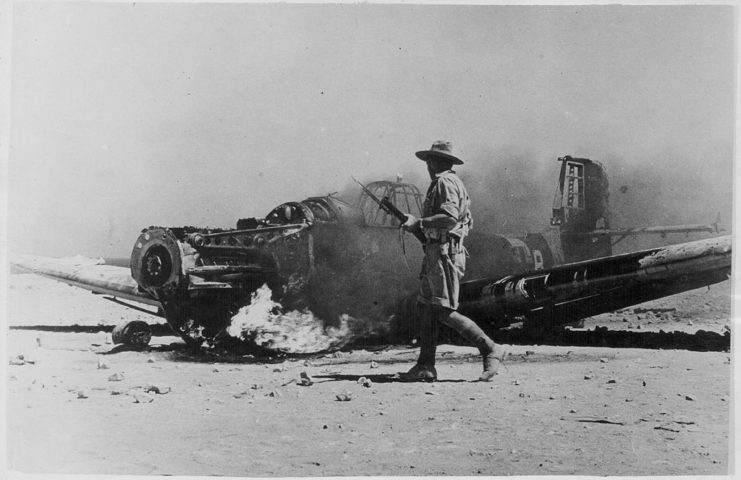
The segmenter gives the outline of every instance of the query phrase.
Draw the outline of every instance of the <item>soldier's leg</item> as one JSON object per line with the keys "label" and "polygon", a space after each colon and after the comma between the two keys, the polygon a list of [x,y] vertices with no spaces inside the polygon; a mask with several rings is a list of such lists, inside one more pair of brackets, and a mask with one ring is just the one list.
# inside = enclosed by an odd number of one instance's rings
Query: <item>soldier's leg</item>
{"label": "soldier's leg", "polygon": [[494,376],[498,373],[498,369],[505,351],[495,344],[491,339],[477,324],[467,317],[454,310],[448,309],[440,309],[438,315],[441,323],[455,330],[465,339],[478,348],[483,358],[483,371],[479,378],[480,381],[491,381]]}
{"label": "soldier's leg", "polygon": [[420,302],[417,305],[417,311],[420,321],[420,330],[419,337],[420,351],[417,363],[412,369],[407,372],[398,374],[398,378],[403,381],[434,381],[437,377],[436,369],[434,367],[439,326],[437,321],[430,306]]}

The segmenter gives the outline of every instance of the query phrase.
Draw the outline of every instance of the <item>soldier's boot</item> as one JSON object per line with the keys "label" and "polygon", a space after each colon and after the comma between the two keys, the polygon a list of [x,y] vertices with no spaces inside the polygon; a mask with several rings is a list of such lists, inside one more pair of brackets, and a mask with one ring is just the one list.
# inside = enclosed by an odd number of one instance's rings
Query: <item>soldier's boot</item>
{"label": "soldier's boot", "polygon": [[401,381],[410,382],[431,382],[437,380],[437,373],[435,367],[436,346],[439,326],[430,309],[425,307],[419,309],[422,316],[420,320],[420,333],[419,337],[420,353],[416,365],[407,372],[401,372],[397,374],[397,379]]}
{"label": "soldier's boot", "polygon": [[483,370],[478,381],[487,382],[492,381],[493,377],[498,374],[498,370],[505,353],[503,349],[495,344],[491,338],[486,335],[482,329],[471,320],[456,311],[451,311],[441,322],[457,331],[462,337],[479,349],[483,359]]}

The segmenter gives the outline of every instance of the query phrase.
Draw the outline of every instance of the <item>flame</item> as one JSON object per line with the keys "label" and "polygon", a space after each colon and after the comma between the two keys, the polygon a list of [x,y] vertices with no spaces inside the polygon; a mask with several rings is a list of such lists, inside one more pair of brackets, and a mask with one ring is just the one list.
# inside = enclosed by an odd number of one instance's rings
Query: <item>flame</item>
{"label": "flame", "polygon": [[340,348],[357,337],[351,330],[348,323],[352,318],[345,314],[341,316],[339,328],[330,326],[325,328],[323,321],[308,310],[283,312],[283,306],[271,298],[272,292],[266,284],[253,293],[250,304],[241,308],[232,318],[226,333],[234,337],[246,339],[264,347],[288,353],[312,353]]}

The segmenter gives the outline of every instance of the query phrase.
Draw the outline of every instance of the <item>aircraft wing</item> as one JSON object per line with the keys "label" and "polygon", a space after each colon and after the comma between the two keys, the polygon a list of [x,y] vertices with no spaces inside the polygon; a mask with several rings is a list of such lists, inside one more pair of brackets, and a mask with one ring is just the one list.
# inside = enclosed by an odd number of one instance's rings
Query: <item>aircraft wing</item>
{"label": "aircraft wing", "polygon": [[17,268],[74,286],[89,290],[95,293],[108,295],[153,306],[160,307],[160,302],[154,299],[146,293],[139,290],[137,283],[131,276],[130,270],[124,267],[105,265],[102,259],[98,260],[80,257],[58,259],[45,257],[26,255],[17,255],[12,257],[10,263]]}
{"label": "aircraft wing", "polygon": [[730,277],[732,253],[731,235],[719,237],[562,265],[546,270],[539,270],[498,278],[486,278],[463,283],[461,287],[461,311],[481,321],[503,326],[523,318],[551,325],[567,324],[584,318],[720,282]]}

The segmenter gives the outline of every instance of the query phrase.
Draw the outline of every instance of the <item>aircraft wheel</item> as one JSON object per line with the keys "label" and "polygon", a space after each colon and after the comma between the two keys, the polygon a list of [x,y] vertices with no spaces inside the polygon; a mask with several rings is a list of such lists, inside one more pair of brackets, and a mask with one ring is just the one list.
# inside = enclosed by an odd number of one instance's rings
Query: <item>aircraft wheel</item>
{"label": "aircraft wheel", "polygon": [[152,335],[151,328],[145,321],[132,321],[117,325],[112,332],[112,340],[114,344],[121,344],[141,346],[149,345]]}

